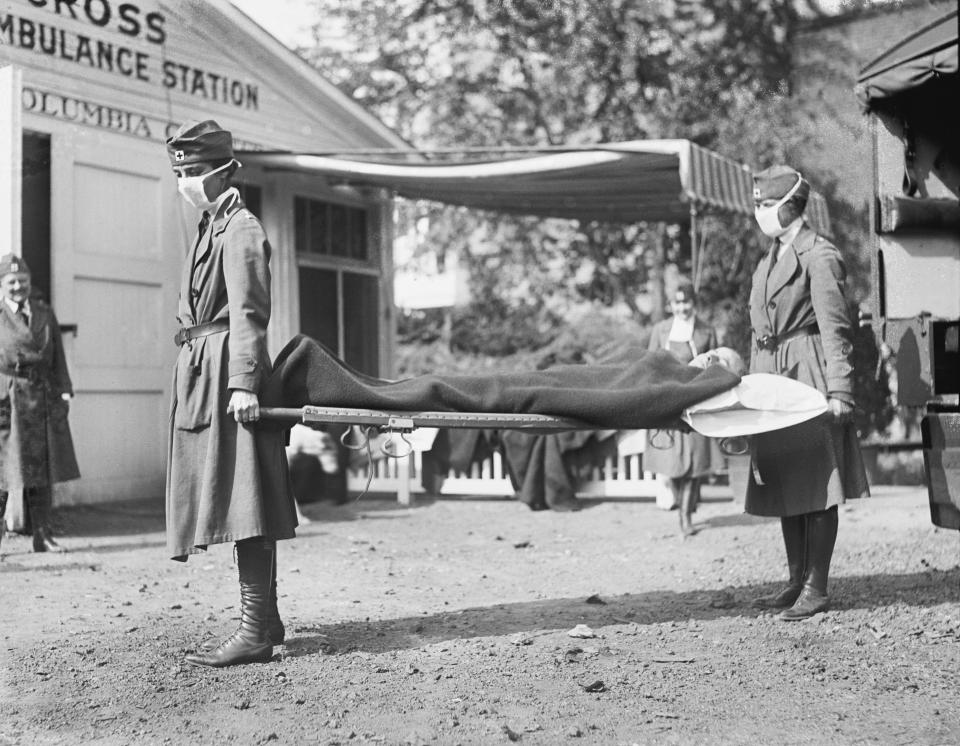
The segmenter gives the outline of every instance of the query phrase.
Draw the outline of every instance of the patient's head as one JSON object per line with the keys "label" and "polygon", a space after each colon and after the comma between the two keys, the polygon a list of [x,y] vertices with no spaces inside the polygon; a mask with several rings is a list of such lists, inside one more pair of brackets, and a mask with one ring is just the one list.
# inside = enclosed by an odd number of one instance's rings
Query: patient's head
{"label": "patient's head", "polygon": [[727,347],[719,347],[714,349],[706,351],[696,356],[689,364],[695,367],[705,368],[711,365],[719,365],[740,376],[744,375],[746,371],[746,366],[741,356],[734,349]]}

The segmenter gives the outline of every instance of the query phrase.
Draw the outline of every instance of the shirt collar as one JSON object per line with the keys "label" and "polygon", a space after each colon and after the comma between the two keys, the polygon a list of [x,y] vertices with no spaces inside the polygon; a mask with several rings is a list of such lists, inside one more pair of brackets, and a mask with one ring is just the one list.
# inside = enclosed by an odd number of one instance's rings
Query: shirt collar
{"label": "shirt collar", "polygon": [[802,228],[804,223],[802,216],[791,223],[783,234],[779,237],[780,247],[779,245],[778,257],[781,256],[786,249],[791,246]]}
{"label": "shirt collar", "polygon": [[228,200],[233,198],[234,196],[239,198],[239,190],[235,187],[230,187],[218,196],[218,197],[211,212],[211,217],[217,216]]}
{"label": "shirt collar", "polygon": [[[21,305],[9,298],[4,296],[3,300],[14,314],[21,310]],[[31,313],[29,298],[22,303],[22,309],[29,317]]]}
{"label": "shirt collar", "polygon": [[694,315],[687,319],[683,319],[675,315],[673,319],[668,337],[668,341],[681,342],[689,342],[692,338],[695,319]]}

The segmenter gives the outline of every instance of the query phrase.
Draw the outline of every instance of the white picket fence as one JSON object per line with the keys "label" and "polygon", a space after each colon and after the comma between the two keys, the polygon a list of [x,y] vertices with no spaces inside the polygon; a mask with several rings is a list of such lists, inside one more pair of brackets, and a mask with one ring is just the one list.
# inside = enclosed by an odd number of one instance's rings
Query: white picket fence
{"label": "white picket fence", "polygon": [[[620,448],[617,454],[592,465],[588,470],[588,477],[580,480],[577,497],[640,497],[655,498],[659,486],[654,474],[643,470],[643,447],[645,432],[635,431],[620,440]],[[348,490],[356,494],[366,489],[373,493],[396,493],[399,503],[406,506],[411,505],[415,495],[428,493],[422,484],[424,449],[417,446],[408,456],[399,458],[376,458],[370,463],[348,473]],[[503,458],[499,453],[494,453],[490,458],[472,465],[469,474],[449,472],[435,494],[451,496],[513,496],[515,492],[511,484]]]}

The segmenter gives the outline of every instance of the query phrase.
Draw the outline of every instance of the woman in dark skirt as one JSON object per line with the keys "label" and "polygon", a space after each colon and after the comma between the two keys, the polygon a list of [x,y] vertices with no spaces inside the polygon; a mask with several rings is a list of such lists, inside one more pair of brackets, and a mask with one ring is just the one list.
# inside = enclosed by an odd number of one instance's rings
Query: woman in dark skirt
{"label": "woman in dark skirt", "polygon": [[774,241],[752,277],[750,315],[753,332],[750,372],[780,374],[815,387],[827,396],[829,409],[823,418],[755,437],[745,507],[747,514],[780,517],[789,573],[788,585],[778,593],[754,600],[755,607],[781,610],[779,618],[789,621],[805,619],[828,608],[827,581],[838,528],[838,504],[869,493],[853,420],[852,327],[844,295],[845,265],[839,249],[804,223],[803,215],[810,188],[799,172],[785,166],[776,166],[756,174],[754,181],[755,214],[762,231]]}
{"label": "woman in dark skirt", "polygon": [[[711,472],[711,445],[709,439],[697,432],[654,431],[650,434],[644,453],[644,468],[665,480],[672,500],[663,506],[658,498],[658,507],[679,508],[680,529],[684,537],[697,533],[692,523],[692,515],[699,501],[701,479]],[[653,328],[648,347],[650,351],[667,350],[683,363],[690,363],[697,355],[717,347],[715,330],[695,315],[695,290],[690,282],[682,282],[671,296],[670,306],[672,317],[657,323]]]}

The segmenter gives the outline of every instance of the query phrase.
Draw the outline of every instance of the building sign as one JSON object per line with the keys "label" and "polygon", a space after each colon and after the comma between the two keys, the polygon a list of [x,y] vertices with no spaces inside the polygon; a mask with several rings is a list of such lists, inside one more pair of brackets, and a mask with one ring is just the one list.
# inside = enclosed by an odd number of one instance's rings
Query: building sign
{"label": "building sign", "polygon": [[[121,109],[66,95],[33,87],[24,86],[21,93],[23,111],[40,114],[77,124],[111,130],[118,133],[163,142],[175,133],[181,123],[165,121],[127,110]],[[233,137],[235,150],[263,150],[262,145]]]}
{"label": "building sign", "polygon": [[[259,109],[259,90],[256,84],[219,72],[198,67],[169,58],[164,51],[167,34],[167,17],[159,11],[145,11],[133,3],[104,0],[27,0],[30,6],[47,11],[49,15],[37,20],[9,13],[0,14],[0,45],[45,55],[55,59],[181,93],[201,99],[255,111]],[[65,19],[91,26],[91,33],[77,33],[62,26]],[[119,39],[112,40],[105,33],[119,33]],[[140,42],[140,48],[131,45]]]}

